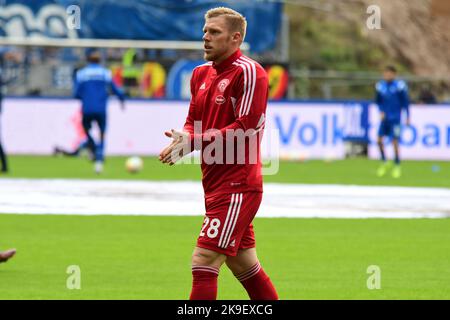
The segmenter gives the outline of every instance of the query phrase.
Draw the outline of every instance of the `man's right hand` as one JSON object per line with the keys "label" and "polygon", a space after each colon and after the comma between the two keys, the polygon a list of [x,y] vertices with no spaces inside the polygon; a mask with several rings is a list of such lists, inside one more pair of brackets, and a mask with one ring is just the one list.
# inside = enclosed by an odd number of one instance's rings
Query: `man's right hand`
{"label": "man's right hand", "polygon": [[384,121],[386,116],[385,113],[386,112],[381,112],[380,115],[381,121]]}

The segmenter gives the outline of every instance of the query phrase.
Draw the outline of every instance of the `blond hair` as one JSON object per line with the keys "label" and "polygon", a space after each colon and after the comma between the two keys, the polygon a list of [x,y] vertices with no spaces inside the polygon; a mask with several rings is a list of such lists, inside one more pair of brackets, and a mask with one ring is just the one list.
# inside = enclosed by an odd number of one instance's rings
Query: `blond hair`
{"label": "blond hair", "polygon": [[219,7],[208,10],[205,15],[205,20],[211,18],[219,17],[220,16],[224,16],[226,20],[230,30],[233,32],[240,32],[243,41],[245,37],[246,33],[247,23],[246,19],[243,15],[236,11],[232,9],[225,7]]}

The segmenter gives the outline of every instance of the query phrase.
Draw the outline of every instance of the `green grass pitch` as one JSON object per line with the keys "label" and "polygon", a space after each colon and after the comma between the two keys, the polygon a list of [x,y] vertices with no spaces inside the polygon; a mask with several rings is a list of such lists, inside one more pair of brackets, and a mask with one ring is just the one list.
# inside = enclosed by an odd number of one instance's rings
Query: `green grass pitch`
{"label": "green grass pitch", "polygon": [[[187,299],[191,286],[190,256],[202,223],[202,217],[84,216],[22,215],[0,214],[0,243],[2,250],[9,246],[18,248],[18,255],[6,264],[0,264],[0,299]],[[276,286],[281,299],[450,299],[450,219],[313,219],[255,218],[255,228],[260,260]],[[397,181],[389,177],[379,179],[374,175],[378,162],[360,159],[326,163],[322,161],[294,162],[282,162],[278,175],[265,177],[265,182],[316,183],[450,187],[450,164],[443,162],[405,162],[403,166],[404,176]],[[11,172],[6,178],[80,178],[99,179],[92,172],[92,165],[84,159],[67,159],[44,157],[17,157],[10,158]],[[200,179],[198,165],[164,167],[154,158],[145,158],[145,171],[132,176],[124,171],[124,158],[109,158],[102,179],[139,179],[150,180]],[[245,292],[227,269],[223,267],[219,280],[218,299],[248,299]],[[66,287],[67,267],[77,265],[81,270],[81,290],[70,290]],[[367,289],[367,268],[371,265],[378,265],[381,271],[381,289]]]}
{"label": "green grass pitch", "polygon": [[[264,182],[320,184],[338,184],[402,186],[433,187],[439,187],[450,188],[450,162],[406,161],[402,164],[403,176],[399,179],[394,179],[389,176],[378,178],[375,173],[380,161],[372,161],[364,159],[353,159],[328,162],[315,160],[306,162],[284,161],[280,162],[277,174],[264,177]],[[154,157],[144,158],[144,171],[138,174],[130,174],[124,170],[125,157],[110,157],[106,159],[105,172],[99,176],[93,175],[93,165],[85,158],[69,158],[38,156],[15,156],[10,159],[11,172],[0,177],[13,178],[59,178],[104,179],[167,180],[198,180],[202,178],[199,166],[194,164],[169,166],[163,165]]]}

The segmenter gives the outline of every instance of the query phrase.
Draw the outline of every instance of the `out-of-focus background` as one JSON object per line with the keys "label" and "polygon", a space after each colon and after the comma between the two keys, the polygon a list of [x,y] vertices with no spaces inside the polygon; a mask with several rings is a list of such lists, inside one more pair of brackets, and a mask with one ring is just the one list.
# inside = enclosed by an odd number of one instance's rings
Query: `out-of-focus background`
{"label": "out-of-focus background", "polygon": [[[24,1],[2,0],[0,26],[2,45],[19,41],[23,46],[14,48],[23,54],[20,63],[6,66],[8,72],[17,76],[17,80],[7,86],[7,94],[17,96],[71,96],[72,72],[84,62],[84,52],[76,45],[86,45],[88,39],[166,40],[171,41],[201,41],[204,11],[213,6],[231,4],[245,15],[250,23],[246,40],[250,47],[249,54],[273,72],[271,98],[275,100],[286,99],[373,99],[373,82],[377,80],[383,67],[389,63],[397,66],[405,79],[409,82],[413,101],[421,102],[421,90],[426,87],[434,94],[437,102],[449,102],[450,47],[448,9],[446,2],[437,0],[409,1],[367,1],[361,0],[327,1],[320,0],[276,1],[259,0],[218,2],[214,1],[126,1],[121,4],[104,1]],[[188,98],[188,92],[176,87],[168,80],[174,77],[176,63],[182,60],[202,60],[202,50],[181,50],[165,49],[163,45],[153,50],[151,44],[128,42],[120,45],[125,48],[114,48],[114,42],[105,42],[104,61],[114,73],[117,83],[125,86],[131,97],[142,98],[165,98],[169,99]],[[381,10],[381,29],[370,30],[365,23],[370,16],[365,8],[378,4]],[[31,40],[40,42],[46,46],[33,46]],[[77,12],[79,15],[79,25],[75,25]],[[75,30],[66,25],[73,22]]]}
{"label": "out-of-focus background", "polygon": [[[447,2],[436,0],[396,1],[270,1],[127,1],[120,4],[107,1],[23,1],[3,0],[0,9],[0,43],[3,51],[10,52],[14,59],[3,59],[2,77],[7,82],[2,89],[4,94],[3,136],[5,148],[12,154],[49,154],[54,143],[70,148],[78,144],[84,135],[78,126],[78,103],[72,99],[74,73],[85,64],[87,48],[97,47],[101,49],[104,64],[112,71],[115,83],[124,89],[129,99],[130,114],[119,119],[112,102],[107,153],[119,155],[134,154],[156,154],[165,142],[159,133],[163,129],[161,125],[181,127],[185,110],[173,113],[165,124],[158,120],[167,103],[173,106],[177,101],[190,99],[189,80],[192,69],[202,62],[201,40],[204,12],[212,6],[231,5],[247,17],[249,26],[243,51],[266,67],[270,80],[270,115],[280,121],[268,121],[282,133],[293,133],[281,141],[281,156],[288,158],[342,158],[346,156],[365,155],[376,159],[377,151],[370,148],[378,122],[376,107],[372,104],[375,84],[381,77],[382,70],[388,63],[397,67],[401,78],[407,81],[412,104],[413,126],[403,131],[404,158],[449,160],[448,110],[439,107],[450,102],[449,8]],[[295,118],[284,108],[287,104],[302,108],[300,120],[294,124],[294,130],[288,131]],[[438,127],[439,141],[427,141],[426,134]],[[376,24],[370,5],[378,5],[381,21]],[[151,144],[147,136],[154,136]]]}

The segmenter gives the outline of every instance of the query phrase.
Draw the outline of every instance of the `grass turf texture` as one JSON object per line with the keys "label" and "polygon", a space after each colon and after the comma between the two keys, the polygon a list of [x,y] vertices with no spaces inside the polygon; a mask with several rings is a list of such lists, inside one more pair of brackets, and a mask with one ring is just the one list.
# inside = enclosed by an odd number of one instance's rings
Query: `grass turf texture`
{"label": "grass turf texture", "polygon": [[[18,248],[18,254],[10,262],[0,265],[0,299],[186,299],[191,287],[190,256],[202,223],[202,217],[147,217],[16,215],[0,214],[1,247],[9,245]],[[450,269],[450,219],[431,220],[333,219],[257,219],[255,224],[259,255],[264,267],[272,278],[282,299],[450,299]],[[374,174],[380,162],[361,159],[327,162],[322,161],[292,162],[281,162],[278,175],[264,177],[266,182],[379,185],[450,187],[450,162],[403,162],[403,178],[396,180],[390,177],[378,178]],[[199,165],[163,166],[154,158],[144,158],[145,168],[142,173],[131,175],[124,170],[125,157],[108,157],[104,175],[94,176],[92,164],[85,159],[26,156],[12,156],[10,160],[11,172],[4,176],[10,178],[72,178],[95,179],[182,180],[196,180],[201,178]],[[219,279],[219,299],[247,299],[246,293],[225,267]],[[68,265],[79,265],[81,269],[81,290],[68,290],[66,286]],[[367,290],[366,283],[369,276],[366,272],[368,265],[378,265],[381,269],[381,290]]]}
{"label": "grass turf texture", "polygon": [[[1,214],[0,219],[2,243],[13,243],[18,249],[18,255],[7,263],[0,265],[0,299],[187,299],[191,285],[190,256],[202,222],[202,217],[175,217],[8,215]],[[255,225],[259,256],[264,267],[272,279],[282,299],[450,299],[450,232],[450,219],[433,220],[341,219],[270,219],[256,218]],[[247,299],[246,293],[225,266],[219,277],[219,299]],[[66,272],[68,265],[78,265],[81,269],[81,290],[70,290],[65,287],[68,276]],[[367,269],[370,264],[381,267],[381,290],[368,290],[366,284],[368,278]]]}
{"label": "grass turf texture", "polygon": [[[378,178],[375,174],[380,162],[363,159],[353,159],[329,162],[319,161],[293,162],[285,161],[280,162],[278,174],[264,176],[264,182],[319,184],[344,184],[367,185],[384,185],[438,187],[450,188],[450,162],[410,161],[403,161],[402,166],[403,176],[399,179],[393,179],[389,174],[382,178]],[[93,164],[84,158],[70,158],[39,156],[11,156],[10,161],[11,172],[6,175],[0,175],[0,177],[25,178],[70,178],[93,179],[125,179],[148,180],[197,180],[201,178],[200,165],[177,165],[170,167],[162,164],[154,157],[144,158],[144,170],[137,174],[131,174],[125,171],[125,157],[108,157],[103,174],[96,176],[93,171]]]}

